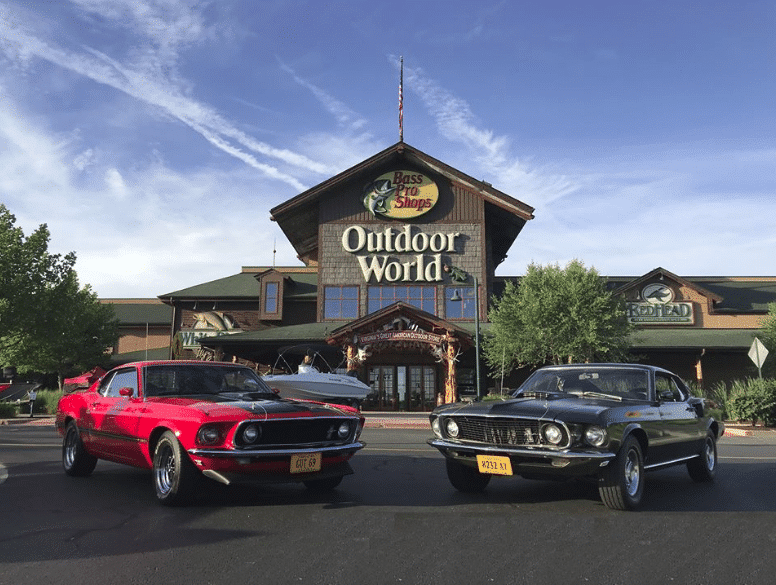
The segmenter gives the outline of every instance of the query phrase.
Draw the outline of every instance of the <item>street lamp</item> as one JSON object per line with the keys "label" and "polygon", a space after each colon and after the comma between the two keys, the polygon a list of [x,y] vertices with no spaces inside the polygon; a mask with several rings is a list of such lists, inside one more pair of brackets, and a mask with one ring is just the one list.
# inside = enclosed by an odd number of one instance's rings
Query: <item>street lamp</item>
{"label": "street lamp", "polygon": [[[479,288],[477,276],[472,275],[474,286],[475,318],[475,373],[476,395],[478,400],[481,399],[480,370],[480,329],[479,306]],[[457,288],[450,300],[456,302],[460,302],[463,300]]]}

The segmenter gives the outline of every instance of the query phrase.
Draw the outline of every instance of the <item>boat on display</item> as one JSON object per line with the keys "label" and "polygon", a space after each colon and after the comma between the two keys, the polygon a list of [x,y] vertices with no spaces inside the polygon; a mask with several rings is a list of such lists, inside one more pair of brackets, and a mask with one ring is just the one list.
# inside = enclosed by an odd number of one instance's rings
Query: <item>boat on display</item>
{"label": "boat on display", "polygon": [[[370,387],[353,376],[343,374],[322,372],[312,363],[316,356],[323,359],[319,354],[306,353],[303,363],[298,366],[297,373],[275,374],[268,374],[263,376],[263,380],[272,388],[278,391],[281,397],[349,405],[358,407],[371,391]],[[286,361],[282,352],[281,357]]]}

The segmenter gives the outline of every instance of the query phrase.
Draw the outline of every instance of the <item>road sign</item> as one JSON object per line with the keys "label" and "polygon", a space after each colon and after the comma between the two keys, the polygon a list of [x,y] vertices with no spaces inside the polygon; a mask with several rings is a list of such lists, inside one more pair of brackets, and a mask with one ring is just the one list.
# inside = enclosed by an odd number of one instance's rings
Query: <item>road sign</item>
{"label": "road sign", "polygon": [[753,361],[760,371],[760,377],[762,376],[761,371],[762,365],[768,354],[768,350],[760,340],[756,336],[748,353],[749,358]]}

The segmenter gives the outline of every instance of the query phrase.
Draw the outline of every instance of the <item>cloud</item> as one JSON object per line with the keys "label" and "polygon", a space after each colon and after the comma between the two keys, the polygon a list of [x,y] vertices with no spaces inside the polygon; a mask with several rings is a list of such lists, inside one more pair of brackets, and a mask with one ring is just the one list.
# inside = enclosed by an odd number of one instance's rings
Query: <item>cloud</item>
{"label": "cloud", "polygon": [[[162,17],[139,10],[140,4],[130,11],[134,18],[129,23],[142,25],[150,37],[163,44],[158,52],[147,46],[141,58],[123,63],[97,50],[86,47],[80,52],[73,52],[37,37],[28,23],[20,22],[17,15],[6,9],[0,12],[0,45],[9,59],[27,63],[37,58],[103,85],[119,90],[141,102],[155,107],[192,129],[214,146],[273,179],[286,183],[300,191],[306,187],[294,176],[267,162],[258,160],[258,155],[290,165],[304,171],[324,176],[331,173],[332,169],[301,154],[277,148],[257,140],[240,130],[213,108],[186,95],[174,67],[178,55],[173,49],[185,41],[190,41],[187,25],[175,20],[172,25],[171,40],[162,40]],[[112,0],[100,14],[117,19],[132,3]],[[95,2],[83,2],[84,7],[94,10],[102,4]],[[183,20],[187,23],[196,21]]]}

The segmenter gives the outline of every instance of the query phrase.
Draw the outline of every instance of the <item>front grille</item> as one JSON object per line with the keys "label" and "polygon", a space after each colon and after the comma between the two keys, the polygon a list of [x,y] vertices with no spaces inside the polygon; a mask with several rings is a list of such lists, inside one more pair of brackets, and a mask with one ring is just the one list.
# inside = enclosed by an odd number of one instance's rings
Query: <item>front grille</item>
{"label": "front grille", "polygon": [[[543,438],[541,434],[542,421],[531,419],[501,418],[489,417],[453,417],[459,428],[458,440],[485,443],[500,446],[549,446]],[[563,443],[567,442],[567,432],[563,429],[565,437]]]}
{"label": "front grille", "polygon": [[315,418],[309,419],[296,419],[270,420],[257,423],[261,429],[261,437],[252,444],[246,444],[242,439],[242,432],[246,424],[256,423],[253,421],[245,421],[237,430],[235,434],[235,445],[239,448],[254,448],[282,446],[287,445],[326,444],[331,445],[352,443],[357,423],[353,420],[348,421],[351,427],[348,436],[344,439],[340,439],[337,434],[337,428],[347,419]]}

